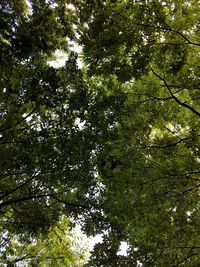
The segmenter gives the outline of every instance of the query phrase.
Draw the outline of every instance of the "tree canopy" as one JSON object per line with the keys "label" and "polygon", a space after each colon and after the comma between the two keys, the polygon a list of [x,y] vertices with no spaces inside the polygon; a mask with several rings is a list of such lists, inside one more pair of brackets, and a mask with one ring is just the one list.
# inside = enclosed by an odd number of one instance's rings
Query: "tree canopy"
{"label": "tree canopy", "polygon": [[[55,262],[44,265],[38,261],[50,256],[45,253],[51,246],[46,239],[49,233],[54,240],[55,247],[59,248],[56,237],[51,235],[63,214],[81,223],[83,231],[89,235],[103,234],[103,242],[96,245],[86,266],[164,266],[198,266],[200,262],[199,227],[200,223],[199,203],[200,155],[199,149],[200,85],[199,75],[200,71],[199,1],[193,0],[164,1],[154,0],[116,1],[104,0],[84,1],[78,0],[68,1],[44,0],[18,1],[10,0],[1,2],[0,7],[0,95],[1,99],[0,110],[0,160],[1,164],[0,181],[0,213],[1,231],[0,238],[3,243],[5,235],[13,235],[15,239],[24,237],[21,245],[38,238],[46,248],[43,255],[37,256],[37,266],[55,266]],[[55,58],[56,51],[61,51],[66,54],[65,66],[55,68],[48,63]],[[121,255],[119,251],[122,240],[128,244],[127,255]],[[83,52],[78,56],[72,49],[72,43],[81,45]],[[64,264],[75,261],[69,252],[69,257]],[[83,63],[82,69],[77,66],[80,56]],[[10,264],[15,264],[15,257]]]}
{"label": "tree canopy", "polygon": [[[28,239],[23,235],[14,235],[4,231],[4,235],[1,239],[1,247],[0,266],[7,266],[11,267],[16,266],[47,267],[51,266],[66,267],[82,267],[86,259],[86,249],[82,247],[88,244],[82,240],[81,241],[81,237],[77,237],[75,232],[70,231],[71,226],[70,225],[71,222],[64,217],[62,217],[59,222],[50,228],[47,235],[40,235],[35,238],[29,236]],[[7,214],[7,217],[11,216],[11,214]]]}

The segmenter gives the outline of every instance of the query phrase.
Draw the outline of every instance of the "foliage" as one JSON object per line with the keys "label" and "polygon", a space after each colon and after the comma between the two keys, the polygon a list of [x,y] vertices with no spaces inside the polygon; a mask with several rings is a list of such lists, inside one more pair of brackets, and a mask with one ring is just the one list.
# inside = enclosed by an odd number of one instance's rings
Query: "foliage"
{"label": "foliage", "polygon": [[[31,15],[14,13],[13,1],[2,4],[3,19],[8,19],[6,26],[11,36],[2,45],[1,61],[2,65],[1,74],[2,79],[1,88],[1,156],[0,207],[2,215],[10,211],[13,215],[11,221],[6,223],[6,227],[11,231],[27,231],[33,233],[44,231],[54,224],[62,213],[70,215],[85,214],[89,217],[93,208],[97,203],[97,199],[91,199],[92,189],[96,186],[95,177],[95,167],[93,161],[93,152],[103,146],[105,141],[110,134],[110,126],[113,122],[114,111],[118,106],[118,102],[123,101],[123,94],[117,91],[109,95],[107,91],[97,92],[93,80],[87,82],[77,66],[77,55],[69,50],[66,65],[58,69],[49,66],[48,61],[57,49],[67,49],[67,42],[62,19],[58,20],[59,10],[65,3],[59,5],[55,8],[44,1],[32,1]],[[38,31],[42,35],[46,44],[40,48]],[[30,48],[25,41],[29,38],[31,26],[37,38],[31,33]],[[73,17],[69,23],[66,17],[66,23],[72,25]],[[71,38],[72,31],[68,31],[68,38]],[[84,127],[79,127],[78,122],[83,123]],[[48,26],[48,33],[45,38],[46,30]],[[51,35],[51,43],[47,42]],[[117,95],[113,102],[113,95]],[[39,19],[44,16],[43,20]]]}
{"label": "foliage", "polygon": [[[30,238],[38,238],[52,229],[63,214],[73,217],[81,222],[83,230],[88,234],[102,233],[104,242],[96,245],[89,262],[88,266],[163,266],[199,266],[200,250],[198,245],[200,220],[199,211],[199,135],[199,45],[199,2],[194,0],[162,1],[157,0],[113,1],[83,1],[79,0],[67,1],[30,1],[31,8],[22,0],[16,5],[15,0],[1,2],[0,58],[1,66],[0,73],[1,77],[0,92],[1,101],[0,138],[1,155],[0,193],[1,231],[17,236],[23,235],[26,241]],[[65,66],[55,69],[48,64],[55,56],[56,51],[63,51],[68,54]],[[82,58],[84,65],[83,70],[77,67],[77,55],[70,48],[70,41],[75,41],[83,47]],[[129,247],[126,255],[119,255],[121,241],[126,241]],[[50,246],[44,238],[45,248]]]}
{"label": "foliage", "polygon": [[76,241],[76,237],[75,233],[70,232],[69,220],[63,217],[56,225],[50,228],[46,236],[40,236],[37,238],[31,238],[28,240],[30,243],[24,240],[24,235],[20,236],[12,235],[5,233],[1,238],[1,249],[0,266],[18,266],[27,266],[48,267],[52,266],[65,267],[78,267],[83,266],[85,259],[85,252]]}
{"label": "foliage", "polygon": [[85,13],[83,8],[79,8],[81,19],[85,22],[86,28],[81,30],[81,41],[84,47],[84,56],[88,69],[88,75],[97,75],[103,77],[113,75],[123,84],[121,88],[127,93],[127,100],[124,105],[126,113],[117,123],[118,140],[110,140],[105,149],[98,154],[98,168],[99,178],[105,189],[104,194],[104,210],[106,217],[110,220],[112,229],[116,229],[119,241],[127,240],[129,247],[128,256],[122,260],[117,254],[116,244],[111,230],[107,237],[116,256],[111,255],[107,243],[96,246],[91,261],[92,266],[114,266],[137,266],[137,262],[145,266],[197,266],[199,262],[199,199],[199,93],[199,34],[198,30],[199,22],[199,8],[196,1],[97,1],[93,1]]}

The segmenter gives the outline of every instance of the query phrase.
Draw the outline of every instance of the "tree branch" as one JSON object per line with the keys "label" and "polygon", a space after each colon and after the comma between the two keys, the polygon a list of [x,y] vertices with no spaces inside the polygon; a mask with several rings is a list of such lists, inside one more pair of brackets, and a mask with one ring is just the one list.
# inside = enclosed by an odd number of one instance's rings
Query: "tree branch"
{"label": "tree branch", "polygon": [[182,142],[193,138],[194,137],[185,137],[187,138],[183,138],[178,141],[174,143],[172,143],[168,145],[161,146],[155,145],[142,145],[142,148],[159,148],[157,149],[162,148],[167,148],[178,145],[179,144]]}
{"label": "tree branch", "polygon": [[191,253],[192,251],[192,247],[191,249],[188,253],[187,256],[180,261],[175,265],[173,266],[176,267],[183,264],[184,263],[189,259],[192,257],[197,255],[197,253]]}
{"label": "tree branch", "polygon": [[37,177],[38,177],[38,176],[40,173],[36,175],[35,175],[23,183],[18,186],[12,190],[8,192],[7,192],[3,195],[0,197],[0,201],[1,200],[9,195],[10,195],[17,191],[28,184],[29,183]]}
{"label": "tree branch", "polygon": [[59,198],[52,195],[51,197],[61,203],[65,204],[69,206],[82,208],[86,209],[90,209],[90,206],[84,204],[74,203],[69,202],[64,200],[59,199]]}
{"label": "tree branch", "polygon": [[[200,44],[199,43],[195,43],[189,40],[184,34],[179,31],[176,30],[172,28],[165,22],[164,23],[166,26],[167,27],[154,25],[143,23],[136,23],[136,22],[132,20],[134,24],[135,25],[139,26],[152,28],[165,31],[172,32],[177,34],[184,39],[187,43],[188,44],[198,46],[200,46]],[[118,11],[118,15],[124,18],[125,19],[130,21],[131,19],[127,17],[126,16],[121,14]]]}
{"label": "tree branch", "polygon": [[166,101],[174,98],[170,97],[163,98],[152,96],[148,96],[152,98],[145,99],[143,100],[133,101],[133,103],[137,103],[141,104],[147,102],[157,100],[162,101]]}
{"label": "tree branch", "polygon": [[0,203],[0,209],[5,206],[6,206],[30,200],[44,198],[49,197],[54,199],[59,202],[67,205],[70,206],[78,208],[90,209],[93,206],[85,205],[86,204],[73,203],[63,200],[62,200],[55,196],[60,194],[60,192],[56,193],[51,193],[38,195],[34,195],[18,198],[13,198],[4,202]]}
{"label": "tree branch", "polygon": [[187,104],[182,102],[175,96],[171,90],[169,85],[167,84],[166,80],[159,75],[159,74],[154,71],[154,69],[150,68],[154,75],[160,79],[164,84],[165,86],[168,90],[173,99],[180,105],[190,110],[191,112],[200,117],[200,112],[199,112],[195,109]]}
{"label": "tree branch", "polygon": [[24,117],[14,125],[7,126],[6,128],[0,129],[1,134],[2,133],[11,129],[15,126],[19,125],[20,124],[35,112],[37,108],[35,108]]}
{"label": "tree branch", "polygon": [[25,201],[36,199],[48,197],[52,196],[48,194],[42,194],[40,195],[33,195],[25,197],[17,198],[13,198],[9,200],[5,201],[1,203],[0,204],[0,209],[5,206],[7,206],[13,204],[14,204]]}

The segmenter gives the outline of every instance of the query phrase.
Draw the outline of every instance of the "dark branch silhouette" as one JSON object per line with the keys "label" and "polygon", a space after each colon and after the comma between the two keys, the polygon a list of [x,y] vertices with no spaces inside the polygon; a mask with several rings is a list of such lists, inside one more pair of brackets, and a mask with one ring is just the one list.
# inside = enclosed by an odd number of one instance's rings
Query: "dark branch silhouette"
{"label": "dark branch silhouette", "polygon": [[180,105],[186,108],[192,112],[194,114],[200,117],[200,112],[199,112],[195,109],[187,104],[182,102],[175,96],[171,90],[169,85],[167,84],[166,80],[157,73],[155,71],[153,68],[150,68],[154,75],[160,79],[164,84],[165,86],[168,90],[173,99]]}

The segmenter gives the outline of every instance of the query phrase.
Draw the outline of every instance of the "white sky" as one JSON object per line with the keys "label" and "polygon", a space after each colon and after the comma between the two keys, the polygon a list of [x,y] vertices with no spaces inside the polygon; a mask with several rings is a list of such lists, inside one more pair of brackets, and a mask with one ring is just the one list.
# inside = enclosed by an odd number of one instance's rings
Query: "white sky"
{"label": "white sky", "polygon": [[[51,60],[48,62],[50,66],[55,67],[53,68],[58,68],[64,66],[66,61],[67,61],[68,57],[68,55],[62,51],[60,50],[56,50],[54,56],[55,54],[56,59],[55,60]],[[74,42],[69,42],[70,49],[76,53],[79,54],[82,52],[82,47],[77,44]],[[83,65],[83,64],[80,59],[79,57],[77,61],[77,62],[79,69],[81,69]]]}
{"label": "white sky", "polygon": [[[81,230],[81,226],[77,224],[75,228],[75,234],[83,240],[83,245],[86,244],[89,251],[88,255],[87,256],[89,259],[90,253],[93,249],[95,245],[95,244],[100,243],[104,242],[103,241],[102,235],[99,234],[94,237],[87,237]],[[127,255],[127,251],[129,247],[127,243],[123,241],[120,246],[117,255]]]}

